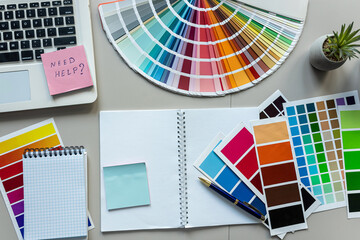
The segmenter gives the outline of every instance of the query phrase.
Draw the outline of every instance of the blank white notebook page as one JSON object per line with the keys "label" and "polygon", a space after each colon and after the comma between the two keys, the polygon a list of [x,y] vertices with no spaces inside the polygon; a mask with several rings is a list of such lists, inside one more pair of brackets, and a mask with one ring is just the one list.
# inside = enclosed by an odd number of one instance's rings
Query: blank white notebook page
{"label": "blank white notebook page", "polygon": [[85,165],[85,158],[83,154],[69,155],[40,157],[23,158],[24,190],[24,211],[25,239],[29,240],[36,239],[47,239],[77,237],[87,237],[87,213]]}
{"label": "blank white notebook page", "polygon": [[188,191],[188,226],[191,227],[237,224],[246,224],[259,222],[255,218],[235,206],[230,202],[206,187],[199,181],[198,177],[203,176],[193,165],[196,160],[217,134],[220,132],[227,134],[240,122],[245,122],[246,124],[251,120],[258,119],[258,112],[257,108],[230,108],[226,109],[214,109],[192,110],[184,110],[186,119],[187,157],[187,173],[188,179],[187,183]]}
{"label": "blank white notebook page", "polygon": [[[163,111],[160,110],[156,111],[108,111],[100,112],[100,142],[101,208],[101,231],[133,230],[140,229],[167,228],[176,228],[181,226],[180,221],[180,216],[179,183],[177,123],[177,111],[173,110]],[[150,199],[150,205],[113,210],[108,210],[106,206],[106,202],[102,167],[121,164],[135,163],[133,162],[145,162],[147,168]]]}

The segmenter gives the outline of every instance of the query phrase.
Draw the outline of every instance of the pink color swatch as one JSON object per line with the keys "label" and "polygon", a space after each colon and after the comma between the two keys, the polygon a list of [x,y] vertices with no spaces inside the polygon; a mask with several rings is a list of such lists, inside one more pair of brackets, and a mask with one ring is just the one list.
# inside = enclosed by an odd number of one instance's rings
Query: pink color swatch
{"label": "pink color swatch", "polygon": [[234,163],[239,160],[239,159],[254,143],[253,137],[251,133],[245,128],[243,128],[221,151],[227,158],[232,163]]}
{"label": "pink color swatch", "polygon": [[214,151],[237,176],[262,200],[264,199],[262,185],[261,181],[259,168],[253,135],[245,126],[243,123],[241,123],[231,131],[223,140],[217,147]]}

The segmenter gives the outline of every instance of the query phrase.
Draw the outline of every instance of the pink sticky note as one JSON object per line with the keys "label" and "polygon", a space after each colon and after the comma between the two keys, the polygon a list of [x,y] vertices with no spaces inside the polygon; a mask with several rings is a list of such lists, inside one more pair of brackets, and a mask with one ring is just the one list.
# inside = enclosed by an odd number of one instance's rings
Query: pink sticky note
{"label": "pink sticky note", "polygon": [[47,53],[41,55],[42,60],[48,85],[50,93],[50,95],[54,95],[75,90],[91,86],[93,86],[93,84],[87,60],[85,51],[84,46],[77,46],[75,47],[69,48],[53,52]]}

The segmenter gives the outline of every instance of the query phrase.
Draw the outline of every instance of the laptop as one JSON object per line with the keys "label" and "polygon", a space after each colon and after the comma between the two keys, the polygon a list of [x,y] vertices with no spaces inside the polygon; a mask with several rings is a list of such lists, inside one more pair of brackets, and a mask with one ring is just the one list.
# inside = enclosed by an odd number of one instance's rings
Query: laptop
{"label": "laptop", "polygon": [[[93,45],[89,0],[54,0],[50,1],[20,0],[0,0],[0,112],[7,112],[81,104],[91,103],[95,101],[97,97],[97,89]],[[56,95],[52,96],[50,95],[44,70],[41,60],[41,54],[72,47],[80,45],[84,46],[93,82],[93,86],[82,89]]]}

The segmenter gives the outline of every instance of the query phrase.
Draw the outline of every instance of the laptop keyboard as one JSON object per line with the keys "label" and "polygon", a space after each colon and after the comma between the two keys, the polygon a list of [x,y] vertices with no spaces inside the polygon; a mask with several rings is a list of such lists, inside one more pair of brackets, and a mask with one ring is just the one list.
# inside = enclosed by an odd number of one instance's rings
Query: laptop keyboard
{"label": "laptop keyboard", "polygon": [[41,54],[45,52],[63,49],[77,43],[76,35],[74,11],[73,0],[61,0],[59,1],[48,1],[24,3],[14,4],[8,3],[0,6],[0,63],[17,62],[28,62],[41,60]]}

